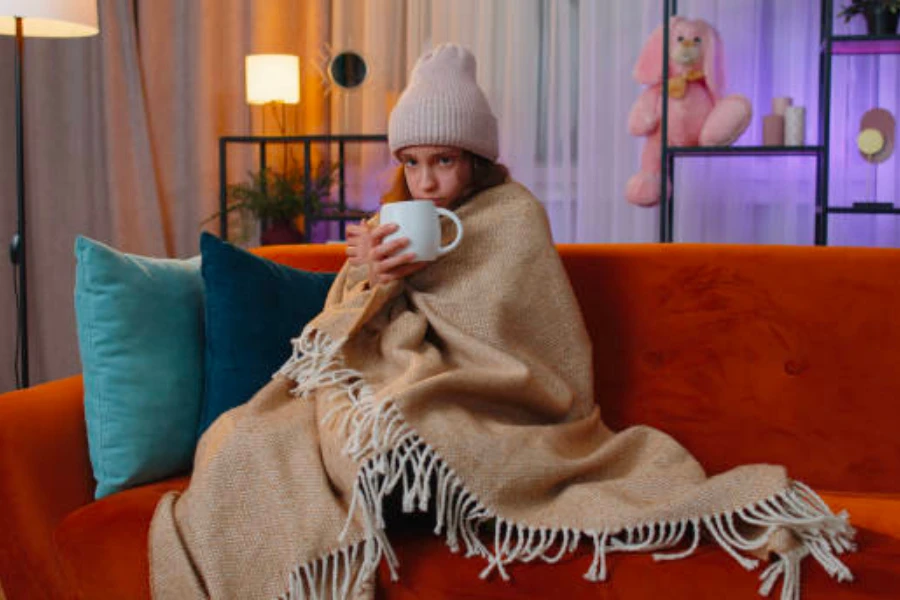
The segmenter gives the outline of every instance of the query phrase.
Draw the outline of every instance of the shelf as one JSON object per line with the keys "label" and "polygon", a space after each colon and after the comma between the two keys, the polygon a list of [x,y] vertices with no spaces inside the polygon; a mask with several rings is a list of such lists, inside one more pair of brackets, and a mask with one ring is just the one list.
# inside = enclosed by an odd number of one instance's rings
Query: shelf
{"label": "shelf", "polygon": [[687,147],[671,146],[667,148],[667,152],[672,155],[726,156],[815,156],[824,152],[824,146],[743,146],[711,147],[707,146]]}
{"label": "shelf", "polygon": [[834,214],[865,214],[869,215],[886,214],[900,214],[900,208],[896,207],[892,204],[888,203],[874,203],[873,205],[861,206],[831,206],[827,207],[827,212]]}
{"label": "shelf", "polygon": [[[228,197],[227,155],[229,146],[250,144],[258,147],[257,158],[260,172],[266,165],[266,150],[270,144],[277,145],[299,144],[303,146],[303,163],[307,172],[312,169],[312,156],[313,146],[337,144],[339,161],[344,162],[345,145],[369,142],[383,144],[387,143],[387,135],[383,134],[336,135],[324,134],[306,136],[302,135],[284,136],[224,136],[219,138],[219,238],[228,241],[228,221],[226,217]],[[311,226],[318,222],[337,222],[340,236],[344,236],[346,223],[371,218],[369,212],[345,208],[346,180],[345,169],[341,167],[338,171],[337,192],[338,202],[323,202],[315,213],[306,215],[308,225]]]}
{"label": "shelf", "polygon": [[[880,35],[838,35],[832,30],[839,15],[835,14],[836,0],[821,0],[817,33],[818,47],[818,120],[807,131],[820,133],[815,139],[820,143],[800,146],[768,146],[754,145],[719,147],[698,147],[664,146],[660,163],[660,181],[659,242],[674,242],[676,190],[674,174],[679,157],[769,157],[778,158],[797,157],[810,158],[815,171],[814,188],[814,244],[827,246],[829,218],[841,215],[900,215],[900,203],[846,202],[844,206],[829,206],[829,190],[832,149],[830,144],[831,128],[839,115],[833,114],[832,105],[834,55],[857,56],[900,55],[900,34]],[[663,23],[668,25],[672,16],[678,15],[678,0],[663,0]],[[663,46],[668,48],[670,28],[664,27]],[[666,141],[671,128],[660,136]],[[668,88],[663,87],[663,97],[667,98]]]}
{"label": "shelf", "polygon": [[843,36],[832,36],[832,55],[870,55],[893,54],[900,54],[900,35],[888,36],[845,35]]}
{"label": "shelf", "polygon": [[320,135],[236,135],[219,137],[221,143],[252,143],[256,144],[263,143],[292,144],[335,143],[386,142],[388,137],[384,134],[360,134],[356,135],[336,134],[322,134]]}
{"label": "shelf", "polygon": [[310,217],[313,221],[357,221],[370,218],[373,215],[369,212],[357,210],[348,210],[341,212],[330,212],[319,214],[315,214]]}

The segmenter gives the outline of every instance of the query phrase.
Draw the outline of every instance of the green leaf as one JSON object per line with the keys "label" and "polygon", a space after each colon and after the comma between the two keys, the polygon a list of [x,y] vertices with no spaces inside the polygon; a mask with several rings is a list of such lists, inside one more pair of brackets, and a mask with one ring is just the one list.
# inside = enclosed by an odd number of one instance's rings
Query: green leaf
{"label": "green leaf", "polygon": [[[336,183],[340,168],[340,162],[322,162],[310,173],[308,190],[303,170],[297,167],[289,168],[282,172],[270,168],[260,171],[248,173],[248,180],[227,186],[227,195],[230,201],[225,211],[227,213],[237,210],[246,210],[258,220],[293,220],[307,212],[315,214],[321,211],[323,201],[330,197],[332,189]],[[207,219],[204,223],[221,216],[218,212]]]}

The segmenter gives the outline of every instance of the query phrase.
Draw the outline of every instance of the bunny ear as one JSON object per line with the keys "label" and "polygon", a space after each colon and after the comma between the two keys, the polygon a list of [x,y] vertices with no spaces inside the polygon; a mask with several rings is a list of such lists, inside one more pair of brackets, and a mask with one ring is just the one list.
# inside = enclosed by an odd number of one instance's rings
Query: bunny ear
{"label": "bunny ear", "polygon": [[663,50],[662,46],[663,38],[663,26],[658,26],[651,34],[642,49],[634,68],[633,75],[634,79],[638,82],[645,85],[651,85],[660,82],[662,77],[662,66]]}
{"label": "bunny ear", "polygon": [[725,87],[725,75],[723,45],[716,29],[706,21],[698,20],[703,28],[703,50],[704,54],[703,69],[708,89],[716,101],[724,95]]}
{"label": "bunny ear", "polygon": [[[659,83],[662,78],[663,46],[663,28],[660,24],[651,34],[643,48],[636,63],[632,76],[641,84],[648,85]],[[670,20],[670,38],[674,28],[679,24],[686,21],[685,17],[673,16]]]}

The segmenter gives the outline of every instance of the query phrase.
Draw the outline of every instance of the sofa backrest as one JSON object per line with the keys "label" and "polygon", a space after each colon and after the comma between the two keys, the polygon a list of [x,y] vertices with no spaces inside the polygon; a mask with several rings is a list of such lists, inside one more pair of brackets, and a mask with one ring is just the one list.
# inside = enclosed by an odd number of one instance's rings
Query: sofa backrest
{"label": "sofa backrest", "polygon": [[[766,246],[666,244],[562,245],[558,248],[580,303],[593,344],[596,394],[605,422],[615,430],[640,423],[660,428],[684,444],[712,474],[741,464],[762,462],[784,464],[791,475],[821,488],[881,492],[900,492],[900,254],[900,250]],[[340,244],[259,248],[258,253],[296,267],[318,270],[337,270],[344,261],[344,248]]]}

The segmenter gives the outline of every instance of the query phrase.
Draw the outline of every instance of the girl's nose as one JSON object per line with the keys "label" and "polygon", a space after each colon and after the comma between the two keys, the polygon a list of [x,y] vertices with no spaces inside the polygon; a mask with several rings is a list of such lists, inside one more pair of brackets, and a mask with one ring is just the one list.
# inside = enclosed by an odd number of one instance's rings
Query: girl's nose
{"label": "girl's nose", "polygon": [[422,171],[422,185],[423,189],[429,190],[436,188],[437,180],[431,168],[425,167]]}

